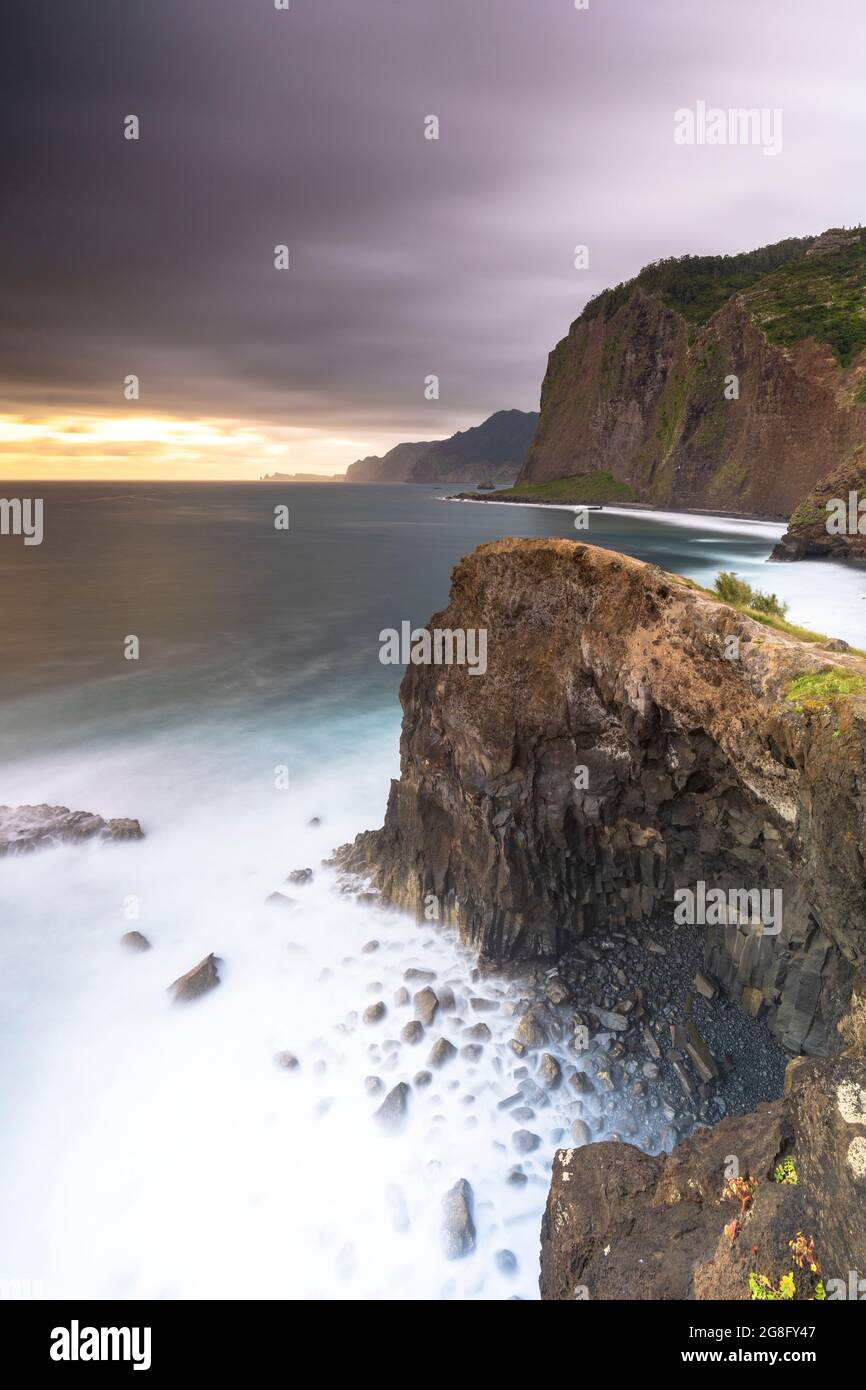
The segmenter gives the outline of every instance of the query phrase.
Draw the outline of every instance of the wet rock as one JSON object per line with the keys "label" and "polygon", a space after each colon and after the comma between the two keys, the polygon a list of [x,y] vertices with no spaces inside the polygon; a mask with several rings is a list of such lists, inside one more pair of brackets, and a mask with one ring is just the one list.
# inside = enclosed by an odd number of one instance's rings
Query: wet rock
{"label": "wet rock", "polygon": [[536,1010],[532,1008],[522,1014],[515,1025],[514,1039],[524,1050],[536,1050],[541,1048],[547,1043],[547,1032],[539,1018]]}
{"label": "wet rock", "polygon": [[719,1075],[719,1069],[715,1059],[693,1023],[689,1022],[686,1029],[687,1033],[686,1051],[700,1079],[705,1083],[715,1080]]}
{"label": "wet rock", "polygon": [[363,1024],[370,1025],[380,1022],[386,1015],[387,1011],[386,1006],[383,1001],[379,1000],[366,1008],[363,1013],[362,1018]]}
{"label": "wet rock", "polygon": [[314,815],[307,823],[307,828],[316,828],[321,826],[322,822],[320,817]]}
{"label": "wet rock", "polygon": [[280,1067],[287,1070],[296,1070],[299,1066],[299,1060],[296,1055],[288,1051],[279,1051],[274,1056],[274,1062]]}
{"label": "wet rock", "polygon": [[268,895],[265,901],[266,905],[273,908],[279,908],[283,910],[294,910],[297,906],[297,900],[289,896],[278,891],[274,891]]}
{"label": "wet rock", "polygon": [[411,1093],[410,1088],[405,1082],[400,1082],[388,1093],[382,1104],[375,1113],[374,1117],[381,1127],[390,1133],[395,1134],[404,1130],[408,1120],[409,1097]]}
{"label": "wet rock", "polygon": [[498,1000],[493,1000],[482,997],[474,996],[469,999],[470,1008],[476,1013],[487,1012],[495,1012],[499,1010],[500,1005]]}
{"label": "wet rock", "polygon": [[142,952],[151,949],[151,944],[147,938],[141,933],[136,930],[124,934],[121,939],[121,944],[130,951],[135,952]]}
{"label": "wet rock", "polygon": [[381,1093],[384,1088],[384,1084],[381,1078],[375,1075],[370,1075],[364,1078],[364,1086],[367,1093],[371,1095],[376,1095]]}
{"label": "wet rock", "polygon": [[410,967],[404,970],[403,979],[407,982],[433,982],[436,978],[436,972],[428,969],[414,967]]}
{"label": "wet rock", "polygon": [[459,1179],[443,1198],[442,1245],[446,1258],[451,1259],[463,1258],[475,1251],[476,1233],[473,1218],[473,1210],[474,1200],[471,1185],[464,1179]]}
{"label": "wet rock", "polygon": [[700,971],[694,978],[693,983],[694,987],[700,995],[708,1000],[713,1000],[719,994],[719,988],[717,982],[710,976],[706,973]]}
{"label": "wet rock", "polygon": [[516,1151],[520,1153],[527,1154],[536,1150],[541,1145],[541,1139],[539,1135],[525,1129],[521,1129],[514,1132],[512,1136],[512,1144]]}
{"label": "wet rock", "polygon": [[547,982],[544,989],[544,995],[548,1002],[555,1006],[560,1006],[566,1004],[570,997],[570,991],[559,975],[554,975]]}
{"label": "wet rock", "polygon": [[426,986],[413,996],[413,1001],[416,1015],[425,1027],[430,1027],[439,1009],[439,1000],[432,988]]}
{"label": "wet rock", "polygon": [[593,1094],[594,1089],[591,1081],[588,1075],[584,1072],[576,1071],[569,1078],[569,1085],[580,1095],[588,1095]]}
{"label": "wet rock", "polygon": [[495,1265],[498,1272],[509,1277],[513,1276],[518,1271],[518,1262],[513,1252],[508,1249],[501,1249],[496,1252],[494,1258]]}
{"label": "wet rock", "polygon": [[555,1090],[560,1086],[562,1079],[562,1071],[558,1061],[551,1053],[545,1053],[541,1060],[541,1076],[546,1087],[550,1090]]}
{"label": "wet rock", "polygon": [[404,1193],[397,1184],[389,1183],[386,1189],[386,1203],[392,1227],[398,1234],[404,1234],[409,1231],[411,1225]]}
{"label": "wet rock", "polygon": [[135,840],[144,838],[139,821],[128,818],[108,820],[88,812],[73,812],[68,807],[41,805],[0,806],[0,856],[24,853],[62,843],[76,843],[96,839],[104,841]]}
{"label": "wet rock", "polygon": [[462,1046],[459,1050],[461,1056],[466,1060],[472,1063],[478,1062],[481,1058],[483,1054],[483,1045],[477,1044],[469,1044]]}
{"label": "wet rock", "polygon": [[524,1099],[519,1091],[500,1100],[497,1104],[497,1110],[503,1110],[508,1109],[515,1105],[519,1105]]}
{"label": "wet rock", "polygon": [[312,868],[304,868],[291,871],[287,876],[286,882],[298,885],[303,885],[311,883],[314,877]]}
{"label": "wet rock", "polygon": [[609,1031],[625,1031],[628,1027],[628,1019],[622,1014],[594,1006],[590,1006],[589,1012],[594,1016],[602,1028]]}
{"label": "wet rock", "polygon": [[373,939],[366,942],[361,948],[361,954],[371,954],[379,950],[380,944],[378,940]]}
{"label": "wet rock", "polygon": [[447,1012],[455,1010],[457,1005],[453,989],[447,985],[442,985],[437,990],[439,1006],[442,1011]]}
{"label": "wet rock", "polygon": [[222,962],[212,952],[190,970],[176,980],[168,987],[176,1002],[190,1002],[208,992],[220,983],[218,968]]}
{"label": "wet rock", "polygon": [[486,1042],[491,1040],[492,1036],[489,1026],[483,1022],[467,1027],[464,1031],[463,1036],[474,1041],[481,1042]]}
{"label": "wet rock", "polygon": [[410,1045],[415,1045],[421,1042],[424,1036],[425,1031],[422,1023],[418,1020],[411,1020],[405,1024],[401,1031],[400,1037],[402,1041]]}
{"label": "wet rock", "polygon": [[534,1119],[535,1115],[535,1111],[530,1107],[526,1105],[522,1105],[511,1111],[511,1118],[521,1124],[525,1124]]}
{"label": "wet rock", "polygon": [[657,1061],[661,1059],[661,1049],[648,1025],[644,1025],[641,1031],[642,1038],[645,1046],[651,1057]]}
{"label": "wet rock", "polygon": [[525,1078],[520,1081],[518,1085],[518,1090],[527,1104],[540,1108],[548,1104],[547,1097],[542,1089],[530,1078]]}
{"label": "wet rock", "polygon": [[451,1061],[453,1057],[457,1055],[457,1050],[449,1040],[440,1037],[434,1044],[427,1060],[429,1066],[439,1069]]}
{"label": "wet rock", "polygon": [[413,1085],[418,1089],[423,1089],[430,1085],[432,1081],[432,1073],[427,1070],[422,1070],[415,1074],[413,1078]]}
{"label": "wet rock", "polygon": [[572,1137],[576,1145],[589,1145],[592,1141],[591,1132],[588,1125],[584,1121],[577,1119],[572,1123],[571,1130]]}
{"label": "wet rock", "polygon": [[402,1007],[410,1002],[410,995],[408,990],[403,985],[395,991],[393,1002],[396,1007]]}
{"label": "wet rock", "polygon": [[521,1188],[527,1184],[528,1180],[527,1176],[519,1166],[512,1168],[507,1175],[506,1180],[509,1185],[514,1187]]}

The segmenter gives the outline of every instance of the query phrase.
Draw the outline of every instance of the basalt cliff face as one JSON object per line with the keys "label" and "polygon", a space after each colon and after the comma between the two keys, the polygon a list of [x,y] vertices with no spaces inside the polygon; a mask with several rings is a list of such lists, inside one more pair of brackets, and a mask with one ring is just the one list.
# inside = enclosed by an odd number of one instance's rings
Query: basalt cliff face
{"label": "basalt cliff face", "polygon": [[[725,510],[786,519],[821,480],[852,459],[866,439],[866,296],[866,233],[835,230],[811,241],[793,240],[735,257],[689,257],[656,263],[629,282],[592,300],[551,354],[542,390],[541,416],[518,482],[540,484],[569,476],[604,471],[630,487],[633,499],[664,507]],[[814,552],[791,545],[781,559]],[[839,559],[847,547],[835,547]]]}
{"label": "basalt cliff face", "polygon": [[400,779],[392,784],[385,824],[337,853],[343,869],[367,874],[386,899],[423,914],[431,903],[486,960],[557,958],[578,937],[602,928],[630,927],[672,908],[676,889],[697,887],[781,890],[784,913],[778,935],[729,911],[721,924],[683,926],[704,936],[707,967],[749,1013],[765,1015],[771,1031],[793,1052],[832,1052],[854,974],[866,961],[866,701],[856,696],[826,698],[792,700],[788,686],[804,674],[836,669],[856,679],[866,675],[866,662],[850,653],[828,652],[752,621],[658,569],[578,542],[508,540],[483,545],[454,571],[450,605],[428,627],[487,630],[487,672],[461,666],[409,665],[400,691],[404,711]]}

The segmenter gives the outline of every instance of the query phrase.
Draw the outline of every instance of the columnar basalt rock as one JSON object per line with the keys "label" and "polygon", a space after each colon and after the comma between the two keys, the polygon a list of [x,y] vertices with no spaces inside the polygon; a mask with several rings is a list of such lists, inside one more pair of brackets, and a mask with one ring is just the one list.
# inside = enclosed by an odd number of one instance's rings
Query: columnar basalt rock
{"label": "columnar basalt rock", "polygon": [[401,777],[392,784],[385,824],[337,852],[342,869],[367,874],[386,900],[456,924],[464,940],[490,961],[558,956],[575,938],[600,927],[631,926],[673,906],[675,890],[703,882],[718,888],[782,890],[783,917],[778,935],[740,921],[682,927],[705,934],[707,968],[748,1011],[765,1013],[770,1027],[791,1051],[821,1054],[834,1046],[833,1028],[866,957],[866,701],[853,697],[799,704],[786,694],[793,678],[833,666],[864,676],[866,663],[852,653],[830,653],[751,620],[656,567],[577,542],[507,540],[481,546],[455,569],[450,604],[429,626],[488,629],[488,670],[481,678],[460,667],[409,666],[402,685]]}

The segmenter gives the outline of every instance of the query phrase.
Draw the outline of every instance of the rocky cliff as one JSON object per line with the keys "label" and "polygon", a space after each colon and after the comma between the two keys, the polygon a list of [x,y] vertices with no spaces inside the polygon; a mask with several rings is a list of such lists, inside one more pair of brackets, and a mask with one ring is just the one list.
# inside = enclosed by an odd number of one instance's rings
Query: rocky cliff
{"label": "rocky cliff", "polygon": [[443,440],[398,444],[383,457],[371,456],[350,465],[345,478],[350,482],[397,482],[430,483],[472,481],[510,483],[516,478],[539,418],[538,413],[509,410],[497,412],[480,425]]}
{"label": "rocky cliff", "polygon": [[633,280],[593,299],[551,354],[542,390],[541,416],[518,482],[533,483],[602,471],[631,488],[633,498],[658,506],[726,510],[787,519],[820,480],[847,461],[866,435],[866,232],[835,230],[811,241],[794,239],[737,257],[684,257],[650,265]]}
{"label": "rocky cliff", "polygon": [[[866,662],[849,652],[831,652],[755,622],[675,577],[622,556],[570,541],[511,541],[483,545],[456,567],[449,607],[430,621],[430,629],[486,629],[488,667],[483,675],[467,666],[409,665],[402,686],[401,777],[392,784],[385,824],[338,853],[342,868],[367,874],[387,899],[421,912],[434,897],[439,911],[489,961],[558,956],[581,936],[612,927],[631,927],[673,908],[678,889],[721,888],[728,904],[718,919],[682,928],[702,935],[708,967],[746,1011],[761,1016],[790,1052],[825,1053],[866,952],[866,700]],[[754,890],[782,894],[779,931],[729,895]]]}

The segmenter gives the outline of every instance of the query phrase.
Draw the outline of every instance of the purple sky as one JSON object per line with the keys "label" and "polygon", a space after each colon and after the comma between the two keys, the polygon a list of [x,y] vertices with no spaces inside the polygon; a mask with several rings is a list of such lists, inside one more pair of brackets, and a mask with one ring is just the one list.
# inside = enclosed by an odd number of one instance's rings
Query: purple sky
{"label": "purple sky", "polygon": [[[251,443],[201,468],[248,476],[284,464],[257,452],[256,439],[296,438],[284,463],[333,469],[403,438],[442,436],[506,407],[536,408],[547,354],[589,296],[660,256],[735,251],[863,220],[866,182],[865,0],[591,0],[588,12],[565,0],[292,0],[288,14],[262,0],[43,0],[7,23],[7,57],[15,71],[3,84],[3,412],[31,418],[77,410],[101,417],[123,408],[119,384],[129,371],[140,374],[146,414],[249,422]],[[771,158],[758,147],[680,147],[673,140],[674,110],[698,103],[783,109],[783,150]],[[122,139],[122,118],[132,112],[142,119],[139,143]],[[424,378],[434,372],[442,382],[439,402],[424,401]],[[273,270],[273,246],[290,245],[291,270]],[[442,123],[438,142],[424,140],[424,117],[434,113]],[[578,242],[590,248],[590,270],[572,265]]]}

